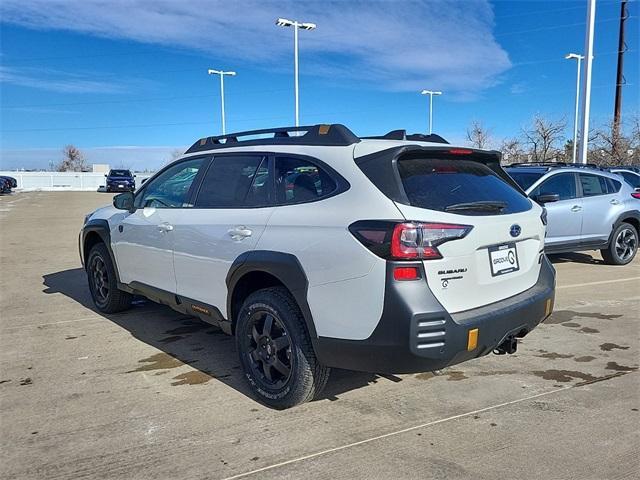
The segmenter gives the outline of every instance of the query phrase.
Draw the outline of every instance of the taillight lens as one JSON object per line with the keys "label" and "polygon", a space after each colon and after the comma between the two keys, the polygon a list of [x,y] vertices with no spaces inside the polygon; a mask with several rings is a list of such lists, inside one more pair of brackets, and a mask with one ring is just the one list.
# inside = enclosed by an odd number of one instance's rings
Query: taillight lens
{"label": "taillight lens", "polygon": [[437,247],[442,244],[449,241],[463,238],[472,230],[472,226],[466,225],[443,223],[413,222],[400,223],[384,221],[363,221],[352,224],[349,228],[356,238],[374,253],[382,258],[396,260],[426,260],[443,258]]}
{"label": "taillight lens", "polygon": [[633,198],[640,199],[640,192],[635,192],[631,193],[631,195]]}
{"label": "taillight lens", "polygon": [[542,207],[542,211],[540,217],[543,225],[546,226],[547,224],[547,211],[545,207]]}

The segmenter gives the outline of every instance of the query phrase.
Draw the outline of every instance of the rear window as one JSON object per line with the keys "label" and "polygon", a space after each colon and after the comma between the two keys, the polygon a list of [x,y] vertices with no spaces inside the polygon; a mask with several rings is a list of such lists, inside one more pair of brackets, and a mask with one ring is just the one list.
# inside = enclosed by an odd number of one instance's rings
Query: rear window
{"label": "rear window", "polygon": [[488,167],[478,162],[462,160],[412,158],[398,160],[398,170],[407,196],[412,206],[467,215],[489,215],[517,213],[531,209],[531,202],[524,196],[500,178]]}
{"label": "rear window", "polygon": [[506,169],[507,172],[524,191],[528,190],[536,181],[542,177],[543,173],[525,172],[513,172],[508,169]]}

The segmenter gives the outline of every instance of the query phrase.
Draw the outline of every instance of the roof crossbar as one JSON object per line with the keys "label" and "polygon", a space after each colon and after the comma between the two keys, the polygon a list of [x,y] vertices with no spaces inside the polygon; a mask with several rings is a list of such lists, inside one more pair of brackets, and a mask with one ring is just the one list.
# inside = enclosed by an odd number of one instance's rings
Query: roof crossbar
{"label": "roof crossbar", "polygon": [[[284,127],[269,129],[254,130],[234,133],[226,135],[206,137],[202,138],[193,144],[185,153],[190,153],[228,147],[232,144],[253,145],[289,145],[293,144],[323,146],[347,146],[361,141],[353,132],[343,125],[339,124],[320,124],[311,126],[289,127]],[[269,135],[265,138],[258,138],[242,139],[242,137],[252,137]]]}
{"label": "roof crossbar", "polygon": [[447,144],[450,143],[442,137],[436,134],[428,134],[428,135],[416,133],[414,134],[407,134],[405,130],[393,130],[384,135],[380,136],[376,136],[362,137],[368,139],[398,140],[402,141],[405,140]]}

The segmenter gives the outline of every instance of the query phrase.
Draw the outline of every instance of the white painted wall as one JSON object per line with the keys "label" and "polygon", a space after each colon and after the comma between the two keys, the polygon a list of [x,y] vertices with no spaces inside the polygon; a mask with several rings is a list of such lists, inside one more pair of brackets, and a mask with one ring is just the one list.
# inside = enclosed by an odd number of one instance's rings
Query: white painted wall
{"label": "white painted wall", "polygon": [[[81,172],[33,172],[11,171],[0,171],[0,176],[6,175],[15,178],[18,185],[16,189],[26,191],[96,191],[105,184],[105,173]],[[135,177],[137,188],[141,185],[143,179],[153,175],[149,173],[138,173]]]}

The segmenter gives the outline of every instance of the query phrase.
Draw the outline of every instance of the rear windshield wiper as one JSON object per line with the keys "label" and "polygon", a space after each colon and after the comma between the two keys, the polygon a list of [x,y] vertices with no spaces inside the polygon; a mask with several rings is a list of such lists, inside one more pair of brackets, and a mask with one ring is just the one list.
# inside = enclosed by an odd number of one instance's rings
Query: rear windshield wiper
{"label": "rear windshield wiper", "polygon": [[478,201],[476,202],[460,203],[447,206],[444,210],[448,212],[455,211],[485,211],[500,212],[506,208],[507,206],[506,202],[498,201]]}

